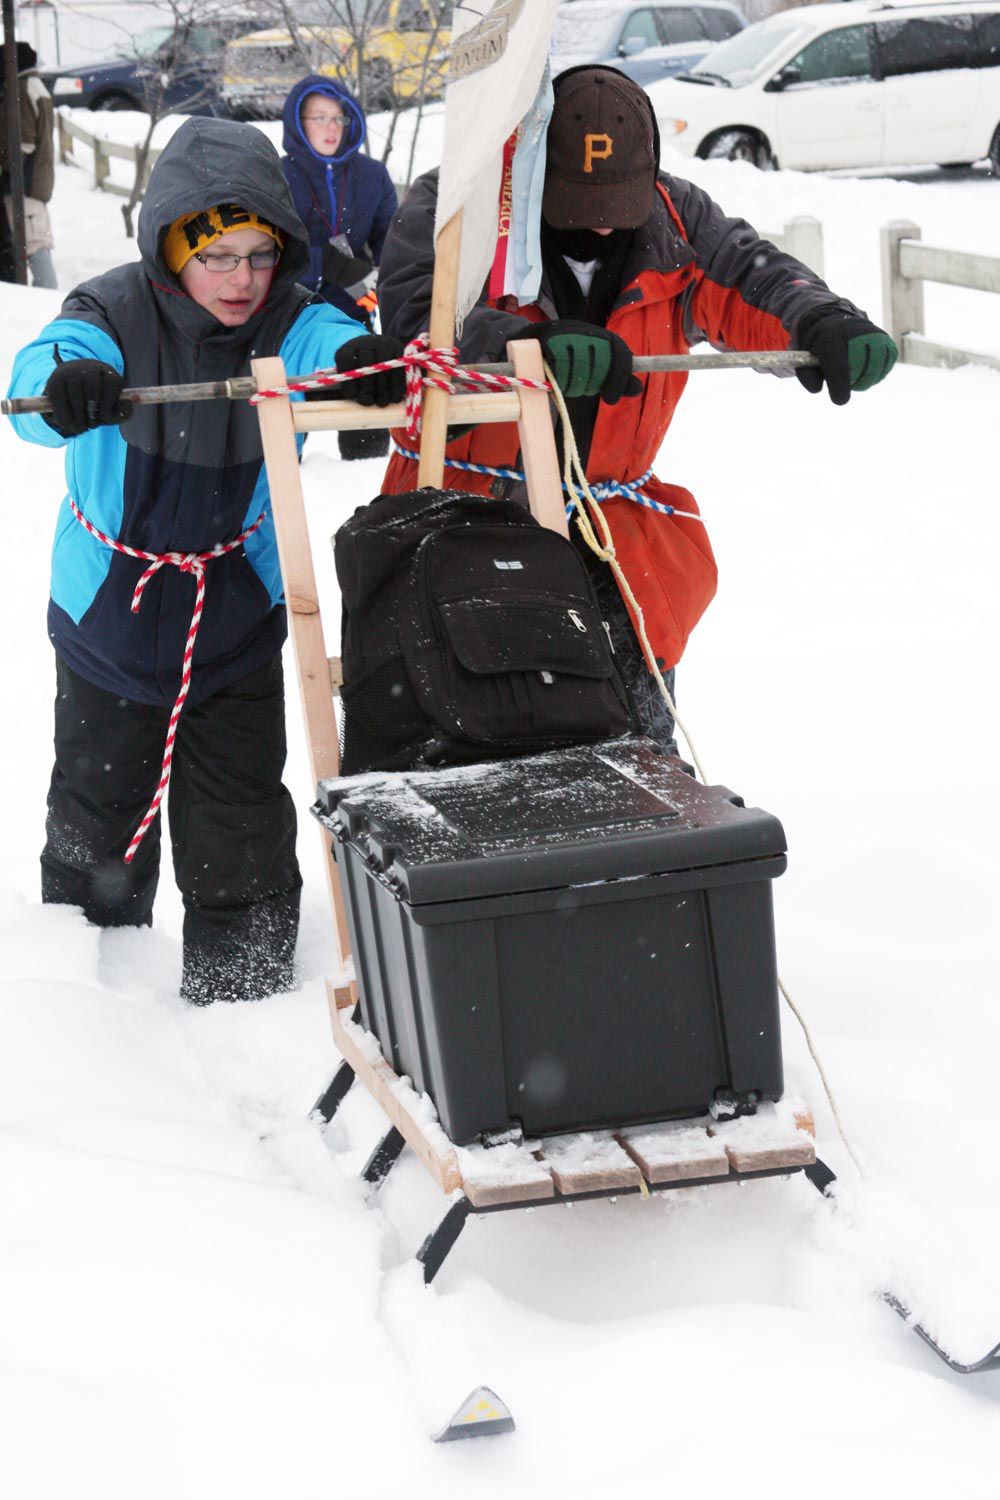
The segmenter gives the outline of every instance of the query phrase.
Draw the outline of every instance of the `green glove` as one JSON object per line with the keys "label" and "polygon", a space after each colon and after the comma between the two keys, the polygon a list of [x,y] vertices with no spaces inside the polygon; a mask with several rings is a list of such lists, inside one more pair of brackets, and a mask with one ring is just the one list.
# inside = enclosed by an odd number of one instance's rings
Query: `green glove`
{"label": "green glove", "polygon": [[881,382],[889,373],[897,360],[899,351],[893,339],[882,330],[875,333],[856,336],[848,342],[848,356],[852,391],[863,391]]}
{"label": "green glove", "polygon": [[898,348],[890,336],[863,316],[848,314],[836,309],[817,309],[811,314],[807,313],[800,322],[797,339],[798,347],[814,354],[819,365],[796,370],[800,383],[812,393],[817,393],[826,381],[833,404],[844,405],[853,391],[864,391],[877,384],[889,374],[898,357]]}
{"label": "green glove", "polygon": [[599,326],[572,320],[560,320],[530,325],[512,337],[535,339],[541,344],[545,360],[552,369],[556,383],[566,397],[599,396],[608,404],[614,404],[623,396],[637,395],[641,390],[641,383],[632,375],[632,354],[627,344],[617,335]]}

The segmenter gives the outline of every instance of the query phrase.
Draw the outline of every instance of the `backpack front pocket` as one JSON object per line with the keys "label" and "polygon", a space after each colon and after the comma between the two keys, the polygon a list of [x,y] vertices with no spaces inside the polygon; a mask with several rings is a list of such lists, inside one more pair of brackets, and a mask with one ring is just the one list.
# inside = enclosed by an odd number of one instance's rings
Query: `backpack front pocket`
{"label": "backpack front pocket", "polygon": [[451,737],[506,750],[603,737],[627,730],[629,720],[602,621],[594,603],[584,566],[568,542],[550,531],[486,528],[456,528],[429,538],[419,551],[416,574],[426,645],[423,680],[433,700],[433,715]]}

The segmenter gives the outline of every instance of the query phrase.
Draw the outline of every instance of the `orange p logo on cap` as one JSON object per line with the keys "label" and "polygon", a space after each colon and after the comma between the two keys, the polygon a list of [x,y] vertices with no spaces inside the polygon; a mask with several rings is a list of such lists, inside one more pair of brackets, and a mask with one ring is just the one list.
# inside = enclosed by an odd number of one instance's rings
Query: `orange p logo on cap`
{"label": "orange p logo on cap", "polygon": [[607,133],[587,133],[584,138],[584,173],[593,173],[593,162],[610,158],[613,153],[613,140]]}

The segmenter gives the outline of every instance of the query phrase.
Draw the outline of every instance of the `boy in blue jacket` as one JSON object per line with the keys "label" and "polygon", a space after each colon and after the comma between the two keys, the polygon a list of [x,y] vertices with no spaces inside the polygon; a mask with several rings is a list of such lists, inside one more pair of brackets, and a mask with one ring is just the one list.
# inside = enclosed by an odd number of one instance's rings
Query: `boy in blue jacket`
{"label": "boy in blue jacket", "polygon": [[[47,395],[52,414],[12,418],[20,436],[48,447],[66,446],[67,493],[59,515],[53,552],[49,631],[56,653],[55,753],[42,864],[42,900],[80,906],[89,920],[103,926],[150,924],[159,868],[160,820],[157,812],[136,848],[134,839],[161,782],[165,744],[176,721],[168,810],[174,869],[185,907],[182,995],[194,1003],[258,998],[292,985],[301,880],[295,855],[295,807],[281,780],[286,751],[281,656],[287,625],[256,412],[246,403],[219,401],[134,407],[120,396],[126,387],[218,380],[250,374],[250,358],[279,353],[292,373],[332,366],[345,371],[400,352],[400,344],[359,334],[358,323],[296,284],[309,265],[309,242],[291,200],[277,154],[261,132],[246,124],[193,117],[174,135],[152,171],[139,219],[140,262],[119,267],[73,290],[59,314],[15,360],[10,396]],[[342,395],[383,405],[403,394],[395,372],[342,385]],[[204,567],[204,605],[193,653],[189,649],[198,580],[191,558],[217,549]],[[176,718],[182,682],[188,693]]]}
{"label": "boy in blue jacket", "polygon": [[[310,244],[310,266],[303,283],[370,330],[376,272],[387,232],[397,208],[397,195],[385,166],[362,151],[367,131],[364,113],[352,95],[342,85],[322,75],[307,75],[292,88],[283,107],[283,168],[297,210],[306,227]],[[377,430],[345,432],[339,435],[341,456],[346,459],[384,456],[388,451],[388,433]]]}

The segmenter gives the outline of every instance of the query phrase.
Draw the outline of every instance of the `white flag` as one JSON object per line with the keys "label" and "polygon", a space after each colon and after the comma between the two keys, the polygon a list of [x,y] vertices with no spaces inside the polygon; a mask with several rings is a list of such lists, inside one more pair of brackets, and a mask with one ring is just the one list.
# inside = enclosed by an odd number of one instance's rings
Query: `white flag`
{"label": "white flag", "polygon": [[457,319],[459,324],[480,295],[494,258],[505,143],[534,104],[547,60],[559,0],[464,0],[454,5],[449,78],[446,91],[445,133],[439,182],[436,234],[463,208],[461,255],[457,291]]}

